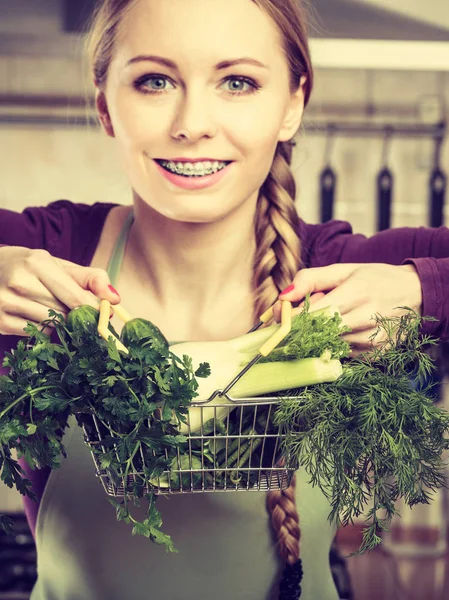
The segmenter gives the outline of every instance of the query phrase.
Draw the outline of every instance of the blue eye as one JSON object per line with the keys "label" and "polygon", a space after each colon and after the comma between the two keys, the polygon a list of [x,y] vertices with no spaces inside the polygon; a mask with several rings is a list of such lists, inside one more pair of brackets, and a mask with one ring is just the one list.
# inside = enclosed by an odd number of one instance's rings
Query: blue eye
{"label": "blue eye", "polygon": [[232,91],[233,95],[242,95],[251,94],[259,90],[260,86],[252,79],[241,76],[230,76],[225,79],[225,83],[232,81],[237,82],[240,84],[245,84],[251,87],[248,91],[243,91],[239,89]]}
{"label": "blue eye", "polygon": [[143,92],[152,94],[155,93],[157,94],[166,90],[167,89],[160,85],[154,88],[149,86],[149,83],[153,82],[157,82],[161,83],[163,82],[168,83],[168,77],[161,75],[145,75],[137,80],[135,83],[135,87]]}
{"label": "blue eye", "polygon": [[[154,74],[146,74],[135,81],[134,84],[135,89],[146,94],[159,95],[169,90],[164,84],[170,83],[172,85],[168,77],[164,75]],[[229,93],[234,96],[247,95],[253,94],[261,88],[253,79],[241,76],[229,76],[224,79],[223,84],[230,82],[237,82],[240,86],[244,85],[249,86],[249,89],[228,89]],[[159,84],[153,87],[152,82]]]}

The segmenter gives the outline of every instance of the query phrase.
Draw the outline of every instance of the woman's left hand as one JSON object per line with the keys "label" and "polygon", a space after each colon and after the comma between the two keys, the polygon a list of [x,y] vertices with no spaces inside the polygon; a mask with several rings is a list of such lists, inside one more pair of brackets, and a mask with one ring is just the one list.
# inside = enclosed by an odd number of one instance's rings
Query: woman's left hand
{"label": "woman's left hand", "polygon": [[[294,315],[300,312],[306,295],[310,293],[314,310],[330,305],[337,307],[341,312],[343,324],[351,328],[352,332],[344,335],[344,339],[351,345],[353,356],[362,352],[383,341],[379,333],[373,340],[368,339],[376,332],[376,325],[373,319],[376,313],[384,317],[397,317],[406,312],[397,307],[410,307],[420,314],[422,310],[422,291],[419,277],[413,265],[396,266],[382,263],[350,263],[346,264],[336,264],[322,267],[303,269],[297,273],[293,281],[294,289],[280,296],[281,300],[302,303],[292,311]],[[275,309],[275,317],[279,321],[280,313],[280,302]],[[315,301],[313,295],[318,292],[326,292],[325,296],[321,293]]]}

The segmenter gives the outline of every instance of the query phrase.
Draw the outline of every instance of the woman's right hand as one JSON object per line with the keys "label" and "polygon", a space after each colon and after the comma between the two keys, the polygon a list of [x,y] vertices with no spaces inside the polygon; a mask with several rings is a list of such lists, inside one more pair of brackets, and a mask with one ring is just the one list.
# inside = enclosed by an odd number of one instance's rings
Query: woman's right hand
{"label": "woman's right hand", "polygon": [[[120,297],[110,287],[109,276],[105,270],[97,268],[83,267],[71,262],[54,257],[45,250],[39,249],[35,250],[14,246],[2,246],[0,250],[0,334],[25,336],[24,328],[28,321],[37,324],[49,318],[48,309],[53,309],[65,315],[73,308],[86,303],[98,309],[99,298],[108,300],[113,304],[120,302]],[[46,328],[45,333],[51,333],[52,329]]]}

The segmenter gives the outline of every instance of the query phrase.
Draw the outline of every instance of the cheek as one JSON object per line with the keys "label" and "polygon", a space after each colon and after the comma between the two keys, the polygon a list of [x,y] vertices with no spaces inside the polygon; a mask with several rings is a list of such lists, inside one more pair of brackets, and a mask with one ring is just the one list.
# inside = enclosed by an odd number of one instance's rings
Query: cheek
{"label": "cheek", "polygon": [[276,148],[281,127],[282,117],[278,98],[265,98],[248,106],[248,110],[233,111],[231,118],[227,119],[224,125],[224,129],[233,146],[239,149],[243,158],[254,163],[254,167],[258,170],[265,168],[266,164],[270,165]]}
{"label": "cheek", "polygon": [[226,120],[225,128],[244,143],[249,146],[256,147],[269,145],[276,141],[280,126],[280,119],[276,113],[280,111],[278,106],[276,110],[271,110],[261,103],[253,106],[250,110],[242,111],[236,111],[232,113],[232,118]]}
{"label": "cheek", "polygon": [[148,149],[148,142],[157,135],[158,127],[160,130],[160,120],[157,119],[157,113],[147,109],[149,108],[136,102],[132,94],[118,94],[111,106],[111,117],[117,144],[121,151],[128,152],[140,149]]}

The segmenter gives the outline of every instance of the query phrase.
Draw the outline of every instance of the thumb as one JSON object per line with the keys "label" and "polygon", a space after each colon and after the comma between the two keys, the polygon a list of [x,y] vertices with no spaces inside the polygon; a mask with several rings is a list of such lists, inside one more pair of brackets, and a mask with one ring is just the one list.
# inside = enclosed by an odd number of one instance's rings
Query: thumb
{"label": "thumb", "polygon": [[293,302],[297,302],[305,298],[306,294],[312,294],[318,292],[327,292],[335,288],[348,278],[356,269],[360,268],[361,265],[357,263],[349,263],[345,264],[335,264],[323,267],[307,268],[300,270],[295,277],[292,285],[287,288],[288,292],[280,293],[280,299]]}
{"label": "thumb", "polygon": [[118,304],[121,300],[119,293],[113,288],[108,274],[105,269],[89,267],[85,267],[60,259],[59,261],[64,269],[74,280],[80,287],[93,293],[96,297],[110,301],[113,304]]}

